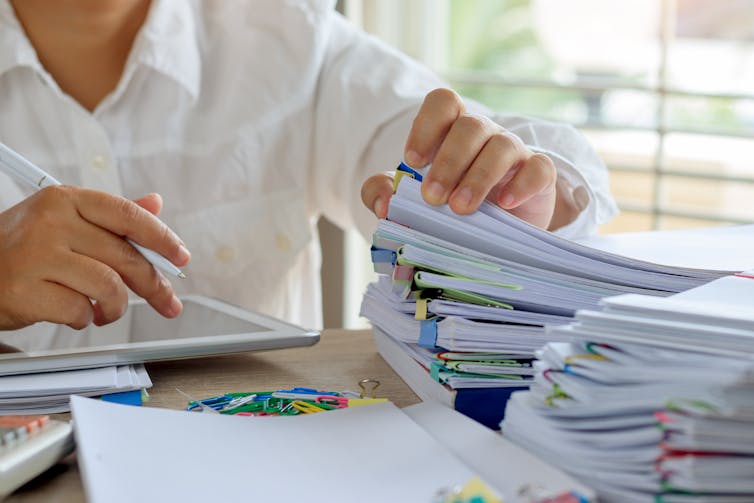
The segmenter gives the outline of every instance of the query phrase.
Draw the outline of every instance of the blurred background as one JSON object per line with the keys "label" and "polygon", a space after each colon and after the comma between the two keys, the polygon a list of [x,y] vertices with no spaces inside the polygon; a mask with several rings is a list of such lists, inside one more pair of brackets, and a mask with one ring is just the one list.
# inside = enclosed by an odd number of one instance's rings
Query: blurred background
{"label": "blurred background", "polygon": [[[582,131],[596,148],[610,169],[611,187],[622,213],[600,231],[604,233],[693,227],[754,222],[754,0],[341,0],[337,6],[352,22],[434,69],[462,94],[475,99],[498,111],[524,114],[570,123]],[[326,300],[326,326],[363,326],[357,315],[363,286],[371,278],[365,242],[357,235],[338,235],[333,229],[324,229],[327,248],[333,245],[346,267],[326,262],[323,273],[326,292],[339,290],[343,293]]]}

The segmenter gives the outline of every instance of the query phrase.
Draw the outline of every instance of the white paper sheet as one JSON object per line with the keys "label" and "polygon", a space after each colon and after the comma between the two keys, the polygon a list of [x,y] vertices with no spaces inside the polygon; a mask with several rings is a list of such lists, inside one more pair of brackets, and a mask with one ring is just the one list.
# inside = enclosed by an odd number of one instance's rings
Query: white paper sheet
{"label": "white paper sheet", "polygon": [[754,267],[754,225],[740,226],[628,233],[598,236],[578,241],[582,244],[602,250],[649,262],[661,264],[670,264],[680,267],[715,270],[742,271]]}
{"label": "white paper sheet", "polygon": [[73,396],[72,407],[80,467],[88,500],[93,503],[111,503],[141,501],[190,501],[341,502],[380,503],[400,501],[413,502],[430,502],[438,489],[466,483],[473,475],[467,467],[394,405],[386,403],[304,416],[282,417],[241,417],[123,406]]}

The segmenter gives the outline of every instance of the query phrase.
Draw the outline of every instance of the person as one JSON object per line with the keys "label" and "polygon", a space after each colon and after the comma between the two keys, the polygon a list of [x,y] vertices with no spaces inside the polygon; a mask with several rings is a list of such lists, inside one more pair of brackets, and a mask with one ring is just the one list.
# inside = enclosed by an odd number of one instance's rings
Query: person
{"label": "person", "polygon": [[[529,222],[570,237],[588,234],[614,213],[605,167],[583,138],[570,127],[520,117],[496,115],[452,91],[430,70],[353,27],[325,0],[258,1],[86,0],[0,0],[0,140],[48,171],[66,185],[29,194],[9,177],[0,178],[0,328],[11,330],[45,320],[78,328],[109,323],[123,314],[130,289],[168,318],[180,314],[179,292],[204,293],[308,327],[321,327],[320,254],[315,223],[322,214],[344,228],[355,227],[368,237],[378,218],[386,217],[391,189],[388,171],[403,158],[414,168],[432,164],[421,191],[429,205],[448,203],[458,214],[473,212],[486,197]],[[126,242],[126,237],[158,252],[186,271],[188,279],[169,282]]]}

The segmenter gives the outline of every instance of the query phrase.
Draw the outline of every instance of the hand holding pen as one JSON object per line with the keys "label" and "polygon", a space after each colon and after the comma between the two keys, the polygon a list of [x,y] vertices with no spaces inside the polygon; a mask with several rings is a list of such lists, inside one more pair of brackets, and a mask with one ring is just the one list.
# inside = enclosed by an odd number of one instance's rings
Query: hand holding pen
{"label": "hand holding pen", "polygon": [[[100,325],[114,321],[124,314],[127,304],[127,287],[143,298],[165,317],[174,317],[181,313],[182,307],[169,282],[153,267],[153,263],[175,275],[181,272],[176,266],[185,265],[191,257],[181,239],[155,216],[161,208],[161,199],[155,193],[135,202],[98,191],[60,185],[56,180],[37,168],[31,169],[9,156],[10,149],[0,143],[0,169],[44,188],[15,206],[0,214],[0,329],[20,328],[42,320],[65,324],[77,329],[85,327],[91,322]],[[142,248],[149,252],[145,257]]]}

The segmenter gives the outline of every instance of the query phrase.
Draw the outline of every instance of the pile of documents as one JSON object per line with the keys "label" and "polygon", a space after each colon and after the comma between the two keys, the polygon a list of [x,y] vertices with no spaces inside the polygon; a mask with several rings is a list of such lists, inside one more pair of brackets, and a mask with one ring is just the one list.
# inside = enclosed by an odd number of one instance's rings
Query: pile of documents
{"label": "pile of documents", "polygon": [[754,279],[743,275],[723,278],[684,293],[662,299],[637,295],[625,295],[604,300],[605,310],[578,312],[572,325],[551,328],[554,339],[571,336],[573,343],[550,343],[538,353],[535,382],[529,391],[516,393],[510,398],[502,428],[506,437],[575,476],[598,491],[601,501],[656,502],[713,502],[728,503],[754,501]]}
{"label": "pile of documents", "polygon": [[123,365],[123,366],[14,375],[0,376],[0,415],[35,414],[47,414],[68,412],[70,395],[77,395],[90,397],[108,395],[115,400],[120,393],[136,392],[151,387],[152,383],[143,365]]}
{"label": "pile of documents", "polygon": [[[482,482],[487,490],[459,496],[451,501],[524,503],[593,502],[593,491],[494,433],[448,408],[428,402],[401,409],[389,402],[339,409],[323,414],[305,414],[287,417],[248,417],[179,411],[145,407],[128,407],[77,397],[72,400],[72,412],[77,444],[77,457],[88,502],[111,503],[148,501],[234,501],[332,503],[438,502],[473,481]],[[203,449],[192,439],[212,439],[212,448]],[[324,490],[327,481],[337,481],[337,488]]]}
{"label": "pile of documents", "polygon": [[[571,333],[545,332],[544,325],[563,325],[569,323],[578,309],[597,309],[601,298],[628,293],[660,297],[693,288],[728,273],[715,270],[661,265],[619,255],[579,244],[533,226],[485,201],[475,214],[461,216],[454,213],[447,205],[433,207],[423,201],[420,191],[420,175],[415,173],[398,179],[396,192],[390,200],[388,218],[381,221],[373,237],[372,259],[381,278],[367,288],[360,313],[374,325],[377,344],[383,356],[399,373],[407,366],[396,362],[400,352],[406,353],[426,370],[425,374],[449,390],[519,388],[528,386],[533,378],[532,363],[535,351],[548,341],[571,341]],[[402,375],[410,386],[423,398],[419,385]]]}

